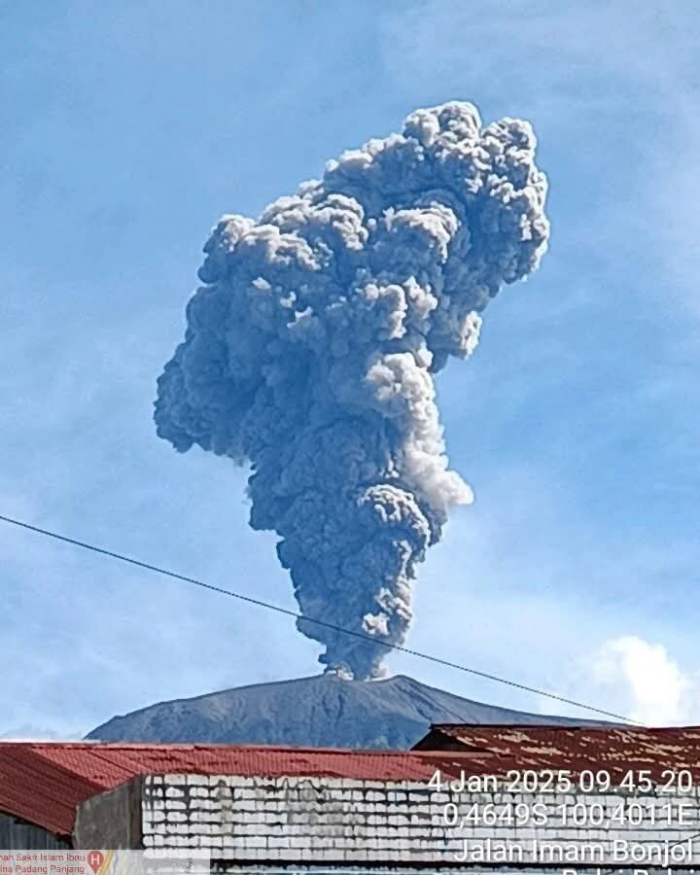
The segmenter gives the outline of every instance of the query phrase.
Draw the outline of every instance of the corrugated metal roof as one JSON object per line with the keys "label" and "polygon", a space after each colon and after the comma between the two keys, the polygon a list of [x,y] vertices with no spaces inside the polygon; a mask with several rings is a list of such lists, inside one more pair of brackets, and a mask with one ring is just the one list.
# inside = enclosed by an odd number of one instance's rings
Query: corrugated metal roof
{"label": "corrugated metal roof", "polygon": [[696,778],[700,778],[700,727],[649,728],[635,727],[585,727],[481,726],[454,724],[435,724],[424,739],[415,746],[415,751],[430,750],[455,753],[470,751],[484,758],[489,774],[503,775],[508,769],[564,769],[576,774],[586,770],[606,770],[614,777],[623,775],[629,770],[650,770],[652,777],[660,780],[662,770],[689,769]]}
{"label": "corrugated metal roof", "polygon": [[0,742],[0,810],[61,835],[71,834],[77,805],[91,796],[112,788],[139,775],[184,773],[277,776],[320,776],[350,778],[361,780],[428,780],[438,767],[447,772],[454,757],[443,753],[436,755],[405,752],[370,752],[328,749],[213,745],[160,745],[93,743],[44,743]]}
{"label": "corrugated metal roof", "polygon": [[89,743],[0,742],[0,810],[63,836],[71,834],[77,805],[88,798],[143,774],[227,774],[231,775],[335,777],[362,780],[427,781],[438,768],[445,774],[504,775],[510,769],[567,769],[576,774],[586,769],[607,771],[620,778],[627,770],[647,769],[659,780],[664,769],[688,769],[700,780],[700,727],[653,729],[622,727],[579,727],[481,726],[439,724],[410,752],[363,751],[307,748],[212,745],[172,745]]}

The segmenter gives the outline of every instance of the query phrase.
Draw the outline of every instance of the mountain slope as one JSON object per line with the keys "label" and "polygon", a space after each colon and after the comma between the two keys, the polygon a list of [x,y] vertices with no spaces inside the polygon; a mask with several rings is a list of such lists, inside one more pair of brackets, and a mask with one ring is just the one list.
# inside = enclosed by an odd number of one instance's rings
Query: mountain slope
{"label": "mountain slope", "polygon": [[460,722],[476,724],[512,723],[517,724],[580,724],[589,721],[530,714],[475,702],[425,685],[403,675],[372,682],[344,680],[333,674],[237,688],[193,698],[160,703],[110,720],[92,731],[86,738],[105,741],[243,743],[352,747],[409,748],[423,736],[432,722]]}

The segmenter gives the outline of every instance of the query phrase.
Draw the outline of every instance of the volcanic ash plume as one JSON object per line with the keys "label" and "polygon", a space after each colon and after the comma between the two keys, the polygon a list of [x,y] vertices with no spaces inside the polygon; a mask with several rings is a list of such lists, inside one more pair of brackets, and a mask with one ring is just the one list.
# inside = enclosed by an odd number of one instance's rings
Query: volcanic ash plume
{"label": "volcanic ash plume", "polygon": [[534,165],[535,138],[529,123],[509,118],[482,128],[477,110],[469,103],[453,102],[410,114],[401,133],[374,140],[329,162],[322,180],[303,183],[296,195],[277,199],[257,220],[226,214],[212,232],[199,276],[203,284],[188,302],[186,335],[159,379],[155,416],[158,434],[183,453],[195,444],[250,467],[251,527],[279,533],[278,557],[290,573],[302,615],[364,635],[353,637],[300,618],[298,630],[326,646],[319,660],[329,668],[362,679],[380,674],[387,646],[403,642],[411,617],[411,588],[428,546],[438,541],[450,506],[472,502],[471,488],[449,467],[435,400],[434,374],[453,356],[465,359],[477,346],[482,312],[501,287],[531,273],[546,248],[548,224],[544,211],[547,178]]}

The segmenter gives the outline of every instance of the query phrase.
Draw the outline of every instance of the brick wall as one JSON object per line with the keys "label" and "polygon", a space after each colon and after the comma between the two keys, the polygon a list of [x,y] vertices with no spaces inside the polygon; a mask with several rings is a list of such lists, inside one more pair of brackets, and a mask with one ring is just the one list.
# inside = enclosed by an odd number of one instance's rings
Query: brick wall
{"label": "brick wall", "polygon": [[[614,843],[624,841],[650,854],[665,842],[680,843],[674,853],[681,854],[691,839],[690,858],[673,860],[674,868],[700,865],[700,822],[697,791],[681,796],[635,795],[621,793],[580,796],[557,794],[507,794],[500,785],[494,793],[437,793],[425,784],[410,782],[378,782],[328,778],[275,778],[223,776],[150,776],[143,780],[142,811],[143,845],[147,848],[208,848],[214,859],[247,862],[316,862],[328,864],[427,865],[455,868],[467,851],[466,863],[477,865],[483,861],[473,857],[491,841],[489,855],[494,862],[557,867],[578,865],[571,857],[558,859],[555,848],[598,848],[605,858],[591,862],[644,868],[646,860],[621,860]],[[612,829],[591,823],[565,825],[561,808],[584,800],[585,806],[600,805],[608,817],[622,802],[636,800],[647,814],[657,811],[656,824],[647,816],[641,825],[621,824]],[[467,815],[475,804],[483,814],[491,805],[502,812],[509,803],[544,807],[547,825],[470,822],[459,828],[446,823],[446,803],[453,803],[450,814]],[[658,818],[663,805],[684,803],[686,823],[667,824]],[[523,849],[519,858],[493,858],[500,846]],[[542,859],[542,843],[553,845],[552,860]]]}

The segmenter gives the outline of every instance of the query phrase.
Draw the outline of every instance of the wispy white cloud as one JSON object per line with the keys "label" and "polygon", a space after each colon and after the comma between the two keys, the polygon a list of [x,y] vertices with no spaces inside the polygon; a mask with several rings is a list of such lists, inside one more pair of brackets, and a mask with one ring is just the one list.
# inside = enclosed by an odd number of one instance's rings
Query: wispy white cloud
{"label": "wispy white cloud", "polygon": [[[335,7],[326,32],[304,15],[283,26],[323,52],[300,77],[284,77],[285,54],[269,28],[247,28],[240,53],[213,52],[206,22],[153,12],[157,26],[133,28],[134,16],[90,18],[90,41],[76,16],[63,16],[58,40],[51,19],[27,27],[13,75],[29,70],[12,110],[33,125],[15,144],[19,172],[4,181],[27,202],[7,198],[0,392],[3,404],[1,498],[3,510],[294,608],[291,587],[274,554],[272,537],[247,530],[243,475],[202,457],[172,458],[154,437],[150,417],[155,375],[175,338],[207,225],[223,210],[257,211],[267,200],[319,168],[324,158],[398,120],[413,107],[456,97],[476,100],[488,119],[505,114],[531,116],[540,136],[542,165],[552,171],[553,249],[529,288],[509,289],[488,315],[482,347],[467,367],[456,363],[439,386],[453,465],[475,485],[477,504],[449,523],[445,543],[431,552],[418,582],[416,625],[407,645],[618,710],[638,709],[619,653],[610,656],[621,679],[618,689],[597,682],[580,663],[631,628],[642,642],[664,642],[683,677],[690,677],[697,636],[692,621],[677,605],[697,585],[700,554],[696,544],[698,448],[697,324],[685,318],[697,300],[698,148],[695,4],[586,3],[432,0],[388,5],[380,35],[354,3],[340,28]],[[5,727],[20,736],[46,725],[66,731],[160,699],[317,670],[314,651],[287,620],[86,558],[0,527],[5,629],[3,638]],[[394,657],[395,667],[464,695],[534,709],[533,698],[405,657]],[[91,235],[95,203],[137,205],[136,223],[121,231],[99,218]],[[243,31],[239,10],[214,34],[223,46]],[[370,54],[378,36],[385,69]],[[244,81],[245,89],[220,89],[230,81]],[[207,47],[209,51],[180,52],[180,45]],[[31,192],[29,171],[45,192]]]}
{"label": "wispy white cloud", "polygon": [[681,667],[664,646],[633,635],[625,635],[605,642],[597,649],[582,659],[580,667],[581,674],[588,679],[587,687],[616,710],[644,723],[659,725],[675,724],[700,719],[700,679],[697,673]]}
{"label": "wispy white cloud", "polygon": [[[636,629],[636,640],[672,643],[670,662],[692,666],[696,645],[695,631],[680,619],[678,609],[696,572],[698,550],[681,532],[659,539],[630,537],[629,520],[620,519],[616,525],[590,518],[566,480],[557,480],[549,469],[530,466],[523,470],[504,465],[479,472],[476,504],[457,515],[448,525],[444,544],[430,552],[416,592],[416,620],[409,647],[621,715],[662,722],[694,718],[690,697],[680,696],[677,712],[666,702],[634,696],[624,671],[643,655],[643,649],[631,650],[624,665],[620,655],[613,665],[619,676],[614,684],[590,669],[595,653],[609,662],[615,656],[606,643],[626,638],[626,629]],[[471,698],[548,714],[559,713],[596,720],[596,714],[398,654],[391,659],[392,668]],[[653,648],[647,666],[660,656]],[[684,669],[681,676],[691,678],[692,670]],[[660,670],[650,677],[667,679]],[[673,688],[679,697],[682,684]]]}
{"label": "wispy white cloud", "polygon": [[23,724],[0,732],[0,739],[4,741],[65,741],[78,740],[83,737],[83,733],[77,730],[63,732],[63,733],[57,731],[53,728],[28,724]]}

